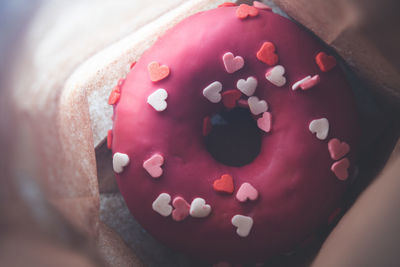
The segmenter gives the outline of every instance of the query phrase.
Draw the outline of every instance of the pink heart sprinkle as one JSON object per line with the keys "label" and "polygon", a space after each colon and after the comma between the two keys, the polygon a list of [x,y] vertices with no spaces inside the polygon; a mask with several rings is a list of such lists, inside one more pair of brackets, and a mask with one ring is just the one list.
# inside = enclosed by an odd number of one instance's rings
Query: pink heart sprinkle
{"label": "pink heart sprinkle", "polygon": [[346,158],[344,158],[336,162],[331,166],[331,170],[334,172],[338,179],[342,180],[346,180],[348,177],[348,169],[350,165],[350,163],[348,159]]}
{"label": "pink heart sprinkle", "polygon": [[335,138],[332,138],[328,143],[328,148],[330,155],[333,160],[337,160],[341,158],[347,154],[350,150],[350,146],[345,142],[341,142],[339,139]]}
{"label": "pink heart sprinkle", "polygon": [[233,73],[240,69],[244,66],[244,60],[242,57],[238,56],[235,57],[232,52],[228,52],[223,55],[223,60],[225,68],[228,73]]}
{"label": "pink heart sprinkle", "polygon": [[245,202],[247,199],[255,201],[258,197],[258,191],[250,184],[246,182],[242,184],[237,192],[236,197],[240,202]]}
{"label": "pink heart sprinkle", "polygon": [[155,154],[153,155],[143,163],[143,167],[153,178],[157,178],[161,176],[163,172],[162,168],[160,167],[163,165],[164,161],[164,159],[162,155],[158,154]]}
{"label": "pink heart sprinkle", "polygon": [[271,123],[272,117],[270,112],[264,112],[262,116],[262,117],[257,120],[257,124],[260,129],[268,133],[271,129]]}
{"label": "pink heart sprinkle", "polygon": [[311,78],[306,80],[300,84],[300,88],[303,90],[307,90],[317,85],[317,83],[318,85],[320,81],[320,77],[317,73],[317,75],[315,75]]}
{"label": "pink heart sprinkle", "polygon": [[254,1],[253,4],[253,6],[259,9],[266,10],[272,10],[272,8],[267,5],[263,3],[258,1]]}
{"label": "pink heart sprinkle", "polygon": [[172,203],[174,209],[172,212],[172,216],[173,220],[177,221],[181,221],[188,217],[190,209],[190,205],[188,203],[184,198],[180,197],[175,197]]}

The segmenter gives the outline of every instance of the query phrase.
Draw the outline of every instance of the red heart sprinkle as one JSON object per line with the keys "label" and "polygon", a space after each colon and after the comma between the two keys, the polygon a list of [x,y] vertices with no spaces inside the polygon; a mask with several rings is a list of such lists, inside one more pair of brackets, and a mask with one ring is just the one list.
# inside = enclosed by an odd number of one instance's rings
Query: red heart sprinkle
{"label": "red heart sprinkle", "polygon": [[135,61],[131,63],[130,68],[131,69],[136,65],[136,61]]}
{"label": "red heart sprinkle", "polygon": [[316,64],[318,65],[321,71],[326,72],[327,72],[336,66],[336,59],[332,56],[330,56],[323,52],[320,52],[316,55],[315,60]]}
{"label": "red heart sprinkle", "polygon": [[230,2],[226,2],[217,6],[220,8],[221,7],[229,7],[238,6],[234,3]]}
{"label": "red heart sprinkle", "polygon": [[107,135],[107,148],[110,149],[111,149],[112,143],[112,130],[108,130]]}
{"label": "red heart sprinkle", "polygon": [[160,66],[160,64],[159,63],[154,61],[154,62],[149,63],[148,67],[148,71],[150,76],[151,81],[156,82],[161,80],[169,76],[170,72],[169,67],[165,65]]}
{"label": "red heart sprinkle", "polygon": [[211,120],[209,116],[205,116],[207,117],[204,117],[203,122],[202,132],[203,136],[207,136],[211,132],[212,128]]}
{"label": "red heart sprinkle", "polygon": [[242,94],[239,90],[235,89],[231,89],[233,90],[228,90],[223,92],[222,95],[222,100],[223,104],[226,108],[231,109],[235,107],[237,103],[237,102],[241,97]]}
{"label": "red heart sprinkle", "polygon": [[263,44],[257,53],[257,55],[256,55],[259,60],[271,66],[277,64],[278,60],[279,59],[277,54],[275,52],[275,47],[273,43],[269,42],[264,42]]}
{"label": "red heart sprinkle", "polygon": [[115,87],[112,91],[109,97],[108,102],[109,105],[113,105],[117,103],[119,101],[120,97],[120,91],[119,87]]}
{"label": "red heart sprinkle", "polygon": [[252,6],[250,6],[246,4],[241,4],[236,11],[236,16],[241,19],[245,19],[246,18],[249,16],[253,17],[257,16],[259,12],[258,9]]}
{"label": "red heart sprinkle", "polygon": [[350,165],[350,163],[348,159],[346,158],[344,158],[332,164],[331,168],[332,172],[334,172],[337,178],[341,180],[346,180],[348,177],[348,169]]}
{"label": "red heart sprinkle", "polygon": [[335,138],[332,138],[328,143],[328,148],[330,155],[333,160],[337,160],[341,158],[347,154],[350,150],[350,146],[345,142],[341,142],[339,139]]}
{"label": "red heart sprinkle", "polygon": [[231,175],[227,174],[225,174],[221,176],[221,178],[214,181],[213,186],[214,190],[219,192],[223,192],[231,194],[235,191],[234,190],[233,179]]}

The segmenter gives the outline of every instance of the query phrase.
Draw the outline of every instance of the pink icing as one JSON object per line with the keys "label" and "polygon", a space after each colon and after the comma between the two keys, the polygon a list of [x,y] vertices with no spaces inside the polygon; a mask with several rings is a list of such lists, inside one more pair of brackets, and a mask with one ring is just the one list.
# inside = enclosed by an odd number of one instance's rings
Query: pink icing
{"label": "pink icing", "polygon": [[[156,238],[173,248],[203,259],[212,261],[261,262],[273,256],[296,248],[304,238],[313,234],[328,221],[329,216],[337,207],[348,185],[347,181],[340,181],[331,170],[333,162],[329,155],[326,141],[317,140],[308,128],[309,121],[317,117],[327,117],[331,126],[329,134],[347,142],[353,148],[347,157],[353,162],[357,146],[358,124],[355,106],[351,90],[340,68],[322,74],[314,60],[315,54],[325,49],[318,40],[292,22],[271,12],[260,10],[258,16],[240,20],[235,15],[237,7],[226,7],[200,13],[186,19],[159,39],[153,47],[144,54],[127,77],[121,91],[121,98],[116,106],[113,130],[113,152],[127,153],[131,161],[122,173],[116,175],[119,188],[131,212],[144,228]],[[203,118],[215,114],[224,109],[223,102],[213,104],[203,96],[202,90],[212,82],[219,81],[223,84],[223,91],[236,88],[236,81],[250,76],[257,77],[258,85],[254,95],[268,102],[269,110],[274,116],[274,131],[268,134],[263,133],[261,151],[254,161],[242,167],[227,166],[216,161],[205,148],[202,131]],[[189,202],[198,197],[203,198],[212,208],[210,215],[202,219],[189,217],[178,223],[170,217],[162,217],[151,209],[154,200],[164,191],[173,198],[180,196]],[[258,200],[242,203],[237,201],[234,195],[221,195],[213,190],[212,184],[215,179],[226,173],[232,174],[238,186],[249,181],[258,191]],[[267,81],[264,76],[268,66],[257,59],[256,54],[264,42],[273,42],[279,57],[279,64],[285,67],[286,84],[278,88]],[[159,179],[149,179],[148,173],[141,165],[155,153],[164,155],[163,177]],[[321,77],[318,90],[300,92],[291,90],[290,86],[310,73],[319,73]],[[254,221],[250,235],[244,238],[237,235],[230,220],[236,213],[251,217]],[[148,95],[161,87],[168,91],[168,108],[160,113],[146,103]],[[227,51],[244,58],[245,66],[233,74],[227,73],[221,58]],[[171,71],[167,77],[155,83],[150,80],[147,65],[154,61],[167,65]]]}

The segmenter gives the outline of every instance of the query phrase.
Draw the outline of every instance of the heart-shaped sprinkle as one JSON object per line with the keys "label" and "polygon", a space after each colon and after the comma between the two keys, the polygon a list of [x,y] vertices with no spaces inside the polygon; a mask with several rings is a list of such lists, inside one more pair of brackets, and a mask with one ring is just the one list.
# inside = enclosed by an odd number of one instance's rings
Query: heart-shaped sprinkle
{"label": "heart-shaped sprinkle", "polygon": [[333,160],[337,160],[341,158],[347,154],[350,150],[350,146],[345,142],[341,142],[339,139],[335,138],[332,138],[328,143],[328,148],[330,155]]}
{"label": "heart-shaped sprinkle", "polygon": [[234,56],[233,53],[229,52],[223,55],[223,61],[225,68],[228,73],[233,73],[243,68],[244,64],[244,59],[240,56]]}
{"label": "heart-shaped sprinkle", "polygon": [[113,168],[114,172],[119,173],[120,173],[123,171],[124,167],[128,165],[130,161],[129,157],[127,154],[116,152],[113,156]]}
{"label": "heart-shaped sprinkle", "polygon": [[168,66],[164,65],[160,66],[160,65],[158,62],[154,61],[148,64],[148,71],[150,76],[150,80],[154,82],[160,81],[169,76],[170,72],[170,70]]}
{"label": "heart-shaped sprinkle", "polygon": [[251,76],[246,79],[247,80],[242,79],[238,80],[236,85],[239,90],[244,94],[248,96],[252,96],[254,93],[257,87],[258,83],[256,78],[252,76]]}
{"label": "heart-shaped sprinkle", "polygon": [[252,96],[248,98],[248,102],[251,113],[255,115],[258,115],[268,110],[268,106],[265,100],[259,100],[259,98],[255,96]]}
{"label": "heart-shaped sprinkle", "polygon": [[236,16],[241,19],[245,19],[249,16],[254,17],[258,15],[259,13],[258,9],[252,6],[250,6],[246,4],[242,4],[237,8],[236,12]]}
{"label": "heart-shaped sprinkle", "polygon": [[348,159],[346,158],[344,158],[336,162],[331,166],[331,170],[334,172],[338,179],[342,180],[346,180],[348,177],[348,169],[350,165],[350,163]]}
{"label": "heart-shaped sprinkle", "polygon": [[249,234],[253,225],[253,220],[251,217],[242,215],[237,215],[233,216],[231,221],[234,226],[237,227],[236,233],[240,236],[243,237],[247,237]]}
{"label": "heart-shaped sprinkle", "polygon": [[315,133],[316,133],[316,137],[320,140],[324,140],[327,138],[329,130],[329,122],[326,118],[322,118],[320,119],[316,119],[310,122],[309,127],[310,132],[314,134]]}
{"label": "heart-shaped sprinkle", "polygon": [[278,56],[275,52],[275,46],[273,43],[269,42],[264,42],[260,49],[258,51],[256,55],[257,59],[271,66],[274,66],[278,61]]}
{"label": "heart-shaped sprinkle", "polygon": [[253,6],[259,9],[264,10],[272,10],[272,8],[267,5],[263,3],[258,1],[254,1],[253,4]]}
{"label": "heart-shaped sprinkle", "polygon": [[205,116],[207,117],[204,117],[203,121],[202,130],[202,135],[204,136],[208,136],[212,129],[212,127],[211,120],[209,116]]}
{"label": "heart-shaped sprinkle", "polygon": [[166,100],[168,96],[167,90],[159,88],[161,89],[158,89],[147,97],[147,103],[151,105],[155,110],[159,112],[163,111],[167,108],[167,104]]}
{"label": "heart-shaped sprinkle", "polygon": [[220,92],[222,91],[222,85],[219,81],[215,81],[209,85],[203,90],[203,94],[209,101],[213,103],[217,103],[220,102],[222,97]]}
{"label": "heart-shaped sprinkle", "polygon": [[205,204],[205,200],[202,198],[195,198],[192,202],[190,208],[190,214],[192,217],[199,218],[207,217],[210,214],[211,210],[211,206],[207,204]]}
{"label": "heart-shaped sprinkle", "polygon": [[318,65],[321,71],[326,72],[327,72],[336,66],[336,59],[332,56],[327,55],[325,52],[320,52],[316,55],[315,60],[316,64]]}
{"label": "heart-shaped sprinkle", "polygon": [[231,7],[236,6],[236,4],[231,2],[226,2],[217,6],[220,8],[221,7]]}
{"label": "heart-shaped sprinkle", "polygon": [[254,201],[255,200],[258,198],[258,191],[249,183],[246,182],[242,184],[237,192],[236,197],[238,201],[243,202],[250,200]]}
{"label": "heart-shaped sprinkle", "polygon": [[262,116],[262,117],[257,119],[257,126],[262,130],[268,133],[271,129],[271,123],[272,117],[270,112],[264,112]]}
{"label": "heart-shaped sprinkle", "polygon": [[108,101],[109,106],[110,105],[113,105],[117,103],[119,101],[120,97],[120,87],[116,86],[112,91],[110,94]]}
{"label": "heart-shaped sprinkle", "polygon": [[164,161],[164,159],[162,155],[158,154],[155,154],[153,155],[143,163],[143,167],[153,178],[157,178],[161,176],[163,172],[163,169],[160,167],[163,165]]}
{"label": "heart-shaped sprinkle", "polygon": [[237,102],[241,97],[242,93],[239,90],[233,89],[232,90],[228,90],[223,92],[222,95],[222,100],[223,104],[226,108],[231,109],[235,107],[237,103]]}
{"label": "heart-shaped sprinkle", "polygon": [[268,81],[269,81],[276,86],[281,87],[286,84],[286,78],[284,77],[285,69],[283,66],[279,65],[278,65],[267,71],[265,76]]}
{"label": "heart-shaped sprinkle", "polygon": [[172,212],[173,207],[169,204],[171,200],[171,196],[169,194],[165,193],[161,193],[152,204],[152,209],[161,215],[165,217],[169,216]]}
{"label": "heart-shaped sprinkle", "polygon": [[108,130],[107,135],[107,148],[110,149],[111,149],[112,143],[112,130]]}
{"label": "heart-shaped sprinkle", "polygon": [[225,174],[221,176],[221,178],[214,181],[213,186],[214,190],[220,192],[229,193],[227,194],[232,194],[234,190],[234,187],[233,180],[232,176],[228,174]]}
{"label": "heart-shaped sprinkle", "polygon": [[302,81],[304,82],[300,84],[300,88],[303,90],[307,90],[315,86],[320,83],[320,77],[317,73],[317,75],[315,75],[311,78],[306,80],[307,81]]}
{"label": "heart-shaped sprinkle", "polygon": [[184,198],[180,197],[175,197],[172,203],[174,209],[172,212],[172,216],[173,220],[177,221],[181,221],[185,219],[188,215],[189,217],[190,206],[189,204]]}
{"label": "heart-shaped sprinkle", "polygon": [[312,77],[310,76],[306,76],[306,77],[296,82],[292,85],[292,89],[293,91],[298,89],[302,83],[306,81]]}
{"label": "heart-shaped sprinkle", "polygon": [[249,108],[249,105],[247,100],[245,99],[240,99],[237,101],[237,105],[240,107],[245,108]]}

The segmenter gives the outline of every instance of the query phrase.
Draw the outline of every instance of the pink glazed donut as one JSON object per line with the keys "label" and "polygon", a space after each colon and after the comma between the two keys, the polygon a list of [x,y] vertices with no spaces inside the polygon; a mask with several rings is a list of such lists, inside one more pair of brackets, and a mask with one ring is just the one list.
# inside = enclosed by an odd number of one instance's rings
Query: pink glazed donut
{"label": "pink glazed donut", "polygon": [[[109,131],[108,144],[113,150],[113,165],[119,188],[132,214],[150,234],[170,247],[206,261],[214,262],[223,261],[242,263],[264,262],[274,256],[290,252],[328,223],[332,213],[337,213],[344,193],[350,182],[356,154],[359,131],[357,113],[351,89],[335,59],[319,41],[298,25],[262,6],[239,5],[222,7],[194,15],[182,21],[157,41],[132,68],[125,80],[121,80],[110,95],[109,103],[114,106],[113,129]],[[231,144],[229,135],[242,129],[232,127],[221,136],[214,138],[226,122],[217,120],[219,114],[230,114],[228,119],[235,120],[235,114],[247,113],[248,128],[255,127],[258,138],[256,155],[245,163],[227,163],[209,151],[220,149],[219,142],[227,144],[221,154],[233,158],[243,156],[229,148],[239,145],[246,156],[246,146],[254,145],[253,138],[243,136]]]}

